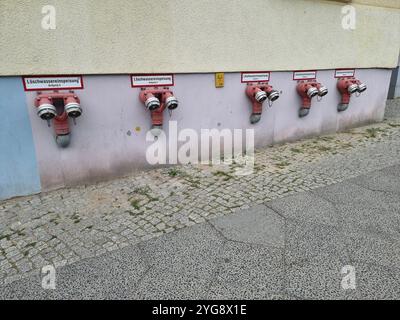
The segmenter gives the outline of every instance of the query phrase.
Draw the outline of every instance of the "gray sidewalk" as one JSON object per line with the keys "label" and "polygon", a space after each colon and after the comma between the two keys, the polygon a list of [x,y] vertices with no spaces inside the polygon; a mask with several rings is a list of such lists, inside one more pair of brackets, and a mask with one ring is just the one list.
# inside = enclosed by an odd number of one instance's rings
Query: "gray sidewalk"
{"label": "gray sidewalk", "polygon": [[[107,299],[111,298],[154,299],[257,299],[379,299],[400,299],[400,165],[395,165],[332,185],[274,200],[239,212],[167,234],[123,249],[85,260],[57,269],[57,290],[42,290],[39,275],[13,282],[0,288],[0,298],[23,298],[34,299],[57,298],[73,299],[92,298]],[[341,270],[344,265],[353,265],[356,273],[356,290],[345,290],[341,288],[342,275]]]}
{"label": "gray sidewalk", "polygon": [[[236,166],[185,166],[157,169],[109,182],[63,189],[31,196],[0,201],[0,298],[32,297],[93,298],[315,298],[371,298],[398,297],[399,218],[400,120],[400,99],[388,101],[385,121],[339,133],[256,150],[254,172],[247,176],[235,177]],[[57,265],[57,291],[43,291],[40,286],[39,271],[45,265]],[[357,290],[341,290],[342,277],[341,270],[347,264],[356,268]]]}
{"label": "gray sidewalk", "polygon": [[193,165],[157,169],[124,178],[98,184],[68,188],[26,197],[12,199],[0,202],[0,284],[12,282],[36,273],[45,265],[53,264],[57,266],[67,265],[135,245],[147,240],[220,217],[230,215],[269,201],[341,182],[347,179],[395,165],[400,164],[400,118],[393,118],[383,122],[339,133],[256,150],[254,172],[245,176],[235,176],[236,165],[215,165],[211,166]]}

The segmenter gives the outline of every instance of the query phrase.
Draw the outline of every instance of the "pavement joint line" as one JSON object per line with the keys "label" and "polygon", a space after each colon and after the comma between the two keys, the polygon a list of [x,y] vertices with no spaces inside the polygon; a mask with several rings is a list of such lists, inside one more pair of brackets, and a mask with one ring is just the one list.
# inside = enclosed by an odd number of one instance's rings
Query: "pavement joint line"
{"label": "pavement joint line", "polygon": [[287,271],[288,267],[288,263],[286,258],[287,256],[287,233],[288,223],[287,219],[283,218],[284,226],[284,244],[282,249],[283,259],[282,257],[283,267],[283,277],[282,286],[283,292],[285,295],[288,282]]}
{"label": "pavement joint line", "polygon": [[240,244],[257,247],[257,246],[262,247],[273,249],[281,250],[282,248],[278,246],[275,246],[271,244],[264,244],[249,242],[229,238],[223,234],[224,233],[217,228],[211,223],[212,227],[221,235],[226,242],[230,242]]}
{"label": "pavement joint line", "polygon": [[[276,209],[268,205],[268,204],[274,200],[276,199],[272,199],[270,200],[265,202],[264,205],[267,209],[269,209],[274,212],[285,221],[288,220],[295,222],[298,222],[295,219],[285,216],[283,213]],[[287,196],[289,197],[292,195]],[[303,192],[305,192],[304,190]]]}
{"label": "pavement joint line", "polygon": [[[330,204],[333,208],[337,216],[339,223],[338,225],[339,231],[343,229],[344,225],[344,222],[340,214],[340,210],[337,208],[337,204],[329,199],[325,197],[324,197],[320,194],[317,193],[313,190],[311,190],[311,194]],[[322,225],[327,226],[329,225],[322,224]],[[342,181],[345,182],[346,180]],[[323,188],[325,187],[320,187]]]}
{"label": "pavement joint line", "polygon": [[[364,185],[356,183],[357,182],[351,181],[347,181],[347,183],[352,184],[356,186],[373,192],[386,193],[391,193],[396,195],[400,195],[400,192],[396,192],[391,190],[385,190],[373,189]],[[390,168],[395,166],[389,166],[385,168]],[[348,179],[351,180],[352,180],[352,178]],[[380,171],[379,169],[378,171]],[[400,165],[400,162],[399,163]]]}
{"label": "pavement joint line", "polygon": [[[207,282],[206,288],[207,292],[209,292],[213,284],[217,279],[221,271],[221,267],[223,263],[222,259],[220,258],[225,246],[229,241],[223,234],[220,234],[220,238],[221,237],[223,242],[219,249],[218,254],[216,259],[216,263],[212,273],[208,281]],[[209,221],[205,223],[207,223],[218,233],[220,233],[219,229],[218,231]]]}

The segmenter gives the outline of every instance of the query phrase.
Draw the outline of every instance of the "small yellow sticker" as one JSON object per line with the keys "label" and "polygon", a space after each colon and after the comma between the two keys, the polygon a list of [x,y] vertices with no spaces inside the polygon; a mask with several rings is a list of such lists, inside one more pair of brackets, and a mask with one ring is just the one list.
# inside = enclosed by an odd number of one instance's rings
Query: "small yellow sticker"
{"label": "small yellow sticker", "polygon": [[224,73],[215,73],[215,86],[216,88],[220,88],[224,87]]}

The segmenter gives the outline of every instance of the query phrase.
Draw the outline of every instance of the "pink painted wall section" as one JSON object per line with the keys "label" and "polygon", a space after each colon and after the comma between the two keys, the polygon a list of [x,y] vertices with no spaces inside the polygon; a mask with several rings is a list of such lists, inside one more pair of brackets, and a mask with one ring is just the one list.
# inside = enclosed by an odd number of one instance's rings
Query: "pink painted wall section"
{"label": "pink painted wall section", "polygon": [[[168,120],[178,120],[178,130],[188,128],[194,129],[200,133],[200,129],[244,129],[251,128],[255,129],[255,147],[265,146],[280,142],[300,139],[308,136],[337,131],[369,122],[382,120],[390,77],[390,70],[382,69],[356,70],[356,76],[368,85],[368,90],[358,98],[353,97],[347,111],[339,114],[335,108],[341,97],[336,89],[336,81],[333,70],[318,71],[318,80],[330,90],[320,103],[315,98],[309,115],[303,119],[298,117],[300,99],[295,90],[297,82],[292,80],[292,72],[272,72],[270,83],[277,91],[282,91],[281,96],[270,109],[265,102],[261,121],[253,126],[250,122],[251,104],[245,93],[245,84],[241,83],[241,73],[225,73],[225,88],[215,89],[214,74],[175,74],[175,86],[171,88],[180,102],[178,109],[174,110],[170,118],[167,110],[164,114],[164,130],[168,134]],[[150,114],[138,99],[140,89],[131,87],[129,75],[111,75],[109,76],[84,76],[85,89],[75,91],[80,97],[84,115],[77,119],[77,126],[71,123],[72,129],[71,144],[65,149],[59,149],[54,140],[53,127],[48,128],[46,123],[37,116],[33,104],[36,93],[27,91],[26,95],[30,117],[43,190],[119,177],[150,166],[145,157],[147,147],[152,143],[145,141],[146,134],[151,125]]]}

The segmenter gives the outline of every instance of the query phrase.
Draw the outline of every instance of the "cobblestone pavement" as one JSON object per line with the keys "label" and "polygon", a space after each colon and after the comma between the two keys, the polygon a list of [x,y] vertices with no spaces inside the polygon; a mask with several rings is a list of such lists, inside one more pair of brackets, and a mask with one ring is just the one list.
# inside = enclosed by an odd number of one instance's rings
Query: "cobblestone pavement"
{"label": "cobblestone pavement", "polygon": [[400,119],[393,116],[383,122],[339,133],[261,149],[256,152],[254,172],[246,176],[234,175],[239,164],[223,165],[192,165],[152,170],[133,176],[108,182],[55,191],[27,197],[18,198],[0,202],[0,282],[8,283],[36,272],[43,266],[49,264],[61,266],[119,249],[183,228],[278,198],[336,183],[352,177],[400,163]]}
{"label": "cobblestone pavement", "polygon": [[400,299],[400,234],[399,230],[400,216],[400,164],[368,173],[331,185],[268,201],[263,205],[259,205],[167,234],[120,249],[58,268],[54,276],[54,287],[50,290],[42,287],[43,275],[37,273],[25,278],[0,286],[0,299],[156,299],[368,299]]}

